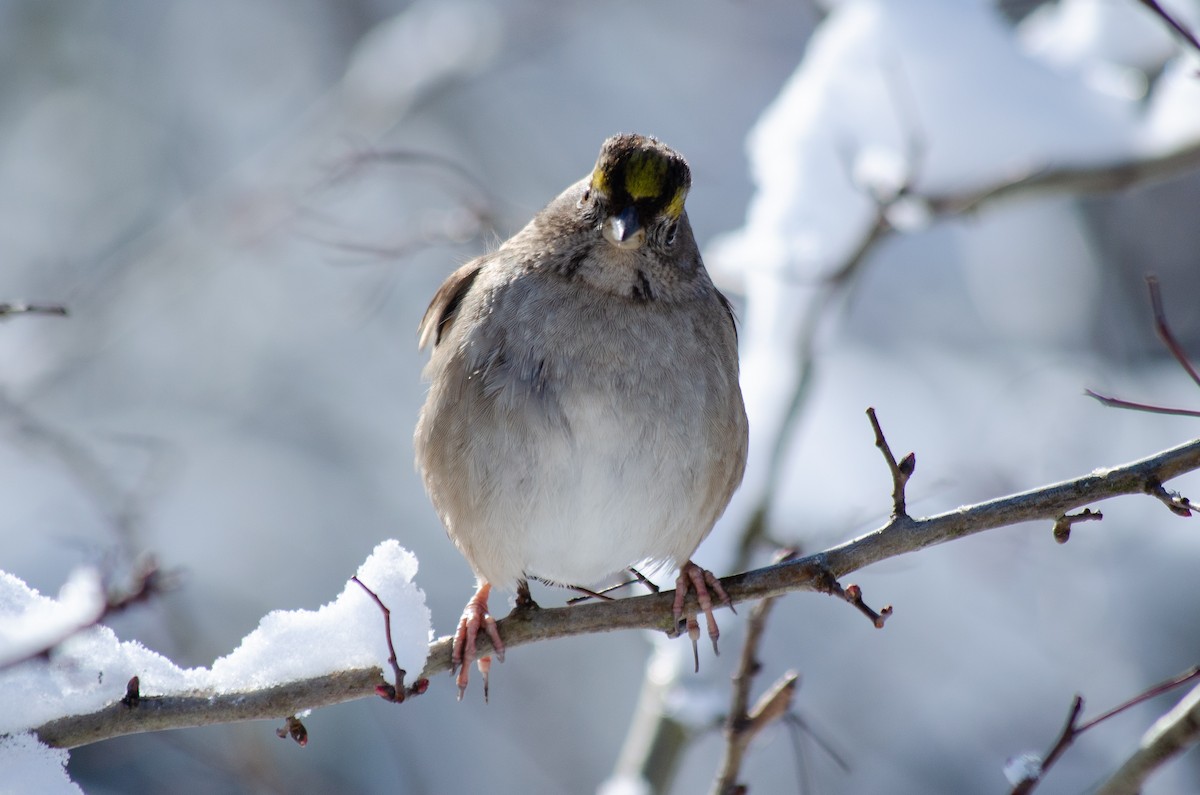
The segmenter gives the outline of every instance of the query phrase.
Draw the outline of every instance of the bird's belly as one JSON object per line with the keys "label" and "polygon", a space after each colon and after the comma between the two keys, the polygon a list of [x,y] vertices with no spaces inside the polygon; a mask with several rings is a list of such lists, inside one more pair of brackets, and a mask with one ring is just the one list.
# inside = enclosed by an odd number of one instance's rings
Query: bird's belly
{"label": "bird's belly", "polygon": [[611,400],[581,401],[570,410],[570,432],[542,446],[532,481],[548,485],[530,505],[526,526],[515,531],[523,539],[525,574],[571,585],[590,585],[622,569],[648,560],[679,563],[690,555],[706,530],[696,512],[698,500],[696,467],[708,459],[700,433],[688,434],[686,428],[665,429],[653,416],[628,405],[614,406]]}

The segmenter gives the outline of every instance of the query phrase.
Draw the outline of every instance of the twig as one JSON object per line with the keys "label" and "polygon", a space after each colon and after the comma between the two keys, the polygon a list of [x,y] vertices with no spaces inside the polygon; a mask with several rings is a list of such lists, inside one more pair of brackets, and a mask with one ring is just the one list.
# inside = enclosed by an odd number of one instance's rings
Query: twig
{"label": "twig", "polygon": [[398,660],[392,639],[390,610],[373,590],[367,586],[355,575],[349,579],[359,585],[377,605],[383,613],[386,643],[389,651],[388,663],[392,669],[394,679],[394,683],[385,683],[376,687],[377,694],[385,700],[398,703],[403,702],[407,696],[423,694],[428,686],[428,679],[418,678],[411,687],[406,688],[404,683],[406,671],[398,666]]}
{"label": "twig", "polygon": [[1173,178],[1200,166],[1200,141],[1154,157],[1118,161],[1105,165],[1032,168],[1001,182],[972,191],[939,195],[927,193],[923,198],[934,217],[957,215],[976,211],[998,200],[1020,196],[1063,194],[1103,194]]}
{"label": "twig", "polygon": [[893,504],[893,517],[907,517],[905,489],[907,482],[915,470],[915,454],[911,452],[897,462],[887,442],[873,406],[865,410],[875,433],[875,444],[881,451],[888,465],[893,481],[893,490],[892,494]]}
{"label": "twig", "polygon": [[1090,508],[1086,508],[1078,514],[1062,514],[1055,522],[1053,528],[1053,537],[1057,543],[1064,544],[1069,540],[1072,526],[1080,522],[1092,520],[1097,521],[1103,519],[1103,514],[1099,511],[1094,511]]}
{"label": "twig", "polygon": [[1132,707],[1156,697],[1187,683],[1200,679],[1200,666],[1194,666],[1178,676],[1154,686],[1144,692],[1082,724],[1078,728],[1079,733],[1085,731]]}
{"label": "twig", "polygon": [[403,241],[387,245],[375,245],[354,241],[328,239],[312,234],[302,234],[317,243],[349,253],[370,255],[377,258],[400,258],[440,244],[460,242],[496,228],[495,203],[486,185],[474,174],[454,158],[430,152],[400,149],[376,149],[365,145],[334,162],[326,178],[318,187],[328,188],[342,182],[360,170],[364,163],[374,162],[428,167],[454,176],[460,184],[468,186],[469,190],[456,189],[456,198],[469,216],[469,223],[460,223],[451,228],[429,231],[413,235]]}
{"label": "twig", "polygon": [[1106,406],[1159,414],[1181,416],[1200,417],[1200,410],[1181,409],[1159,406],[1120,399],[1100,394],[1090,389],[1085,389],[1085,394]]}
{"label": "twig", "polygon": [[1051,749],[1037,768],[1036,774],[1016,783],[1010,795],[1029,795],[1050,769],[1081,734],[1114,716],[1148,700],[1189,682],[1200,678],[1200,667],[1193,667],[1179,676],[1159,684],[1088,721],[1082,723],[1078,720],[1084,705],[1083,698],[1077,694],[1073,699],[1066,724]]}
{"label": "twig", "polygon": [[0,672],[33,659],[45,656],[68,639],[137,604],[148,601],[170,589],[172,574],[161,571],[152,557],[145,557],[138,563],[129,585],[124,590],[110,590],[103,606],[93,615],[85,618],[72,626],[67,627],[55,637],[49,639],[38,648],[32,649],[16,658],[0,662]]}
{"label": "twig", "polygon": [[1193,33],[1174,18],[1155,0],[1138,0],[1145,6],[1164,21],[1198,52],[1200,52],[1200,42]]}
{"label": "twig", "polygon": [[716,795],[731,795],[737,791],[737,781],[745,753],[750,743],[764,727],[788,711],[798,678],[796,672],[788,672],[765,694],[753,711],[749,709],[751,687],[754,679],[761,669],[758,654],[767,619],[776,599],[769,598],[761,601],[751,610],[746,625],[746,634],[737,669],[733,677],[731,704],[724,731],[726,741],[724,754],[712,791]]}
{"label": "twig", "polygon": [[1153,273],[1146,277],[1147,286],[1149,290],[1156,331],[1160,339],[1168,349],[1172,355],[1188,374],[1196,385],[1200,387],[1200,374],[1190,362],[1182,347],[1175,337],[1167,320],[1163,303],[1159,281]]}
{"label": "twig", "polygon": [[1011,791],[1011,795],[1026,795],[1034,789],[1045,773],[1051,767],[1070,745],[1079,732],[1076,723],[1085,703],[1080,695],[1075,695],[1068,713],[1067,721],[1051,749],[1042,762],[1037,765],[1035,774],[1017,783]]}
{"label": "twig", "polygon": [[[876,562],[991,529],[1036,520],[1053,521],[1065,513],[1107,498],[1144,493],[1148,481],[1162,482],[1200,468],[1200,440],[1196,440],[1122,466],[1092,472],[1082,477],[920,519],[897,517],[875,531],[822,552],[722,579],[722,583],[732,602],[741,603],[799,591],[823,591],[830,581]],[[305,708],[324,706],[375,694],[382,676],[378,668],[344,671],[255,691],[235,693],[203,693],[186,696],[143,697],[136,718],[118,703],[86,715],[68,716],[48,723],[35,730],[45,743],[58,747],[72,747],[131,733],[290,715]],[[668,633],[675,628],[672,614],[673,590],[615,601],[521,612],[498,623],[508,649],[547,639],[626,629],[651,629]],[[422,677],[427,678],[450,670],[452,637],[445,637],[433,642]],[[698,605],[691,594],[684,609],[694,613]],[[481,639],[479,654],[488,654],[491,644]]]}
{"label": "twig", "polygon": [[1095,795],[1137,795],[1151,774],[1171,759],[1200,742],[1200,686],[1193,688],[1174,708],[1160,718],[1145,734],[1139,747],[1097,791]]}
{"label": "twig", "polygon": [[[1164,309],[1159,282],[1155,275],[1151,274],[1146,276],[1154,318],[1154,323],[1157,335],[1174,358],[1197,385],[1200,386],[1200,374],[1192,364],[1171,330]],[[1130,401],[1102,395],[1088,389],[1084,393],[1107,406],[1160,414],[1183,416],[1200,417],[1200,411],[1165,407]]]}
{"label": "twig", "polygon": [[880,611],[876,612],[863,601],[861,588],[856,584],[851,584],[845,588],[844,597],[847,601],[869,619],[875,628],[882,629],[886,621],[893,613],[893,608],[890,604],[883,607]]}
{"label": "twig", "polygon": [[1172,512],[1182,517],[1190,517],[1195,507],[1188,498],[1176,492],[1168,491],[1156,478],[1148,478],[1144,488],[1145,492],[1161,501]]}
{"label": "twig", "polygon": [[67,316],[68,312],[67,307],[60,305],[47,305],[29,304],[21,302],[2,302],[0,306],[0,321],[18,315]]}

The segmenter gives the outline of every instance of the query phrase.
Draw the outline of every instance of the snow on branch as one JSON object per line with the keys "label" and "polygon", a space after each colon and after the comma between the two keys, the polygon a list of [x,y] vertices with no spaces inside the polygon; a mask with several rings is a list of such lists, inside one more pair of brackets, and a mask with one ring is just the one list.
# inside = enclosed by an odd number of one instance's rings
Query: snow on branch
{"label": "snow on branch", "polygon": [[[897,514],[877,530],[827,550],[722,579],[733,603],[755,601],[796,591],[815,591],[838,595],[853,603],[862,597],[857,586],[841,587],[837,579],[876,562],[987,530],[1035,520],[1055,524],[1069,512],[1098,501],[1124,495],[1146,494],[1164,499],[1175,514],[1190,513],[1194,506],[1187,498],[1167,492],[1162,484],[1184,473],[1200,470],[1200,438],[1123,466],[1096,470],[1080,477],[923,518]],[[131,706],[118,700],[87,714],[69,715],[42,723],[34,731],[46,745],[69,748],[127,734],[256,719],[283,719],[303,710],[378,695],[380,685],[387,685],[381,664],[363,665],[317,676],[302,676],[257,687],[217,692],[212,689],[158,696],[140,694]],[[649,629],[674,633],[671,605],[675,594],[665,593],[557,608],[519,610],[499,623],[508,648],[556,638],[627,629]],[[449,671],[452,639],[446,636],[429,644],[427,661],[417,680]],[[350,586],[369,608],[370,621],[382,638],[378,611],[352,582]],[[692,613],[698,608],[692,596],[685,609]],[[269,665],[270,656],[259,656],[262,665]],[[490,650],[485,641],[481,655]],[[290,652],[302,657],[306,650]]]}

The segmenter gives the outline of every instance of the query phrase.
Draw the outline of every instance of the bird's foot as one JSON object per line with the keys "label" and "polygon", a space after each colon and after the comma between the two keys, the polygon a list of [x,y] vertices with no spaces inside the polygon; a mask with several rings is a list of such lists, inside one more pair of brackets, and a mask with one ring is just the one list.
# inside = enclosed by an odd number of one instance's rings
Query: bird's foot
{"label": "bird's foot", "polygon": [[514,607],[513,614],[519,614],[537,610],[541,608],[532,597],[530,590],[528,581],[523,579],[518,582]]}
{"label": "bird's foot", "polygon": [[[476,660],[476,639],[482,628],[493,646],[493,652],[499,661],[504,661],[504,647],[495,621],[488,611],[488,599],[491,587],[490,583],[482,583],[465,607],[456,632],[452,649],[451,672],[456,675],[456,683],[458,687],[458,700],[462,699],[468,683],[468,674],[471,663]],[[487,654],[476,661],[482,677],[485,703],[488,699],[491,656]]]}
{"label": "bird's foot", "polygon": [[[722,603],[727,604],[733,611],[733,604],[717,578],[709,571],[689,560],[681,568],[676,583],[673,613],[677,627],[683,616],[683,608],[688,590],[693,590],[696,594],[700,610],[705,615],[708,635],[712,643],[715,654],[719,654],[718,643],[719,629],[713,613],[713,594]],[[697,644],[699,636],[699,626],[696,615],[688,615],[686,623],[687,633],[692,642],[696,668],[698,672],[699,665]]]}

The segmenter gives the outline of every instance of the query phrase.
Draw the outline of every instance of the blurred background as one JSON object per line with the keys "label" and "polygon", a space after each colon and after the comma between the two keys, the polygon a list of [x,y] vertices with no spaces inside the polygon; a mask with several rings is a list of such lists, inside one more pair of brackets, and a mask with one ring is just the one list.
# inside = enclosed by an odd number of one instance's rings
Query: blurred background
{"label": "blurred background", "polygon": [[[445,536],[413,470],[411,434],[424,393],[414,331],[431,294],[453,268],[511,234],[556,193],[589,171],[604,137],[622,130],[656,135],[686,155],[694,171],[688,211],[713,273],[738,306],[754,448],[746,485],[699,559],[722,573],[767,561],[775,544],[817,550],[881,525],[890,510],[890,481],[862,411],[874,404],[896,453],[917,452],[909,509],[920,516],[1126,462],[1197,436],[1197,420],[1118,412],[1083,397],[1084,387],[1159,404],[1200,408],[1200,393],[1153,335],[1143,274],[1157,272],[1175,334],[1200,359],[1200,178],[1187,167],[1117,192],[1050,186],[940,219],[919,203],[890,207],[901,182],[918,194],[963,195],[1063,165],[1086,168],[1159,156],[1189,144],[1187,71],[1176,43],[1136,2],[681,0],[641,3],[312,0],[3,0],[0,16],[0,300],[66,304],[70,317],[17,317],[0,326],[0,567],[53,594],[75,565],[100,562],[119,574],[143,550],[185,573],[179,590],[112,621],[115,630],[189,666],[212,664],[273,609],[314,608],[331,599],[379,540],[393,536],[415,553],[438,634],[449,633],[474,585],[470,569]],[[828,597],[795,594],[778,605],[764,645],[762,688],[788,668],[802,672],[796,710],[814,735],[778,726],[755,744],[744,772],[752,792],[907,793],[1005,792],[1004,759],[1050,746],[1077,691],[1094,715],[1200,660],[1198,530],[1147,498],[1103,503],[1104,522],[1079,525],[1067,546],[1054,545],[1048,524],[1008,528],[878,565],[854,576],[871,604],[896,606],[883,632]],[[362,700],[311,715],[307,749],[277,739],[267,723],[127,737],[72,752],[71,775],[88,792],[593,792],[614,774],[653,647],[643,634],[621,633],[524,646],[493,670],[490,705],[474,690],[458,705],[448,677],[402,707]],[[723,615],[723,657],[702,656],[702,675],[669,676],[668,717],[690,733],[670,792],[705,791],[712,779],[738,637],[735,617]],[[1155,700],[1084,736],[1050,775],[1045,792],[1084,792],[1110,772],[1177,695]],[[885,204],[902,232],[880,236],[827,300],[819,300]],[[1147,793],[1200,791],[1195,753],[1172,766]],[[732,550],[754,512],[765,511],[767,540],[740,562]],[[1199,499],[1200,477],[1170,484]],[[568,594],[540,590],[542,604],[561,604]],[[1169,6],[1196,21],[1197,3]]]}

